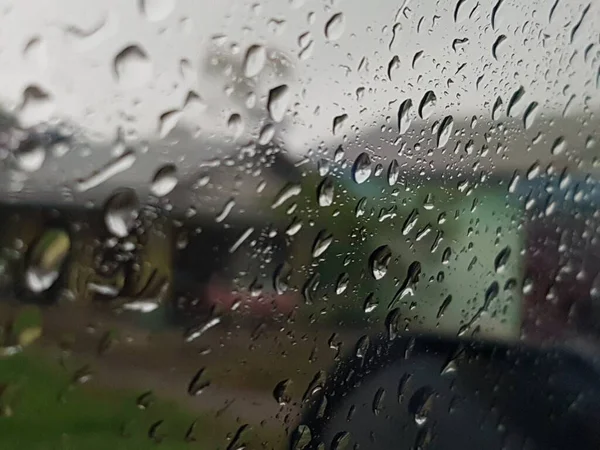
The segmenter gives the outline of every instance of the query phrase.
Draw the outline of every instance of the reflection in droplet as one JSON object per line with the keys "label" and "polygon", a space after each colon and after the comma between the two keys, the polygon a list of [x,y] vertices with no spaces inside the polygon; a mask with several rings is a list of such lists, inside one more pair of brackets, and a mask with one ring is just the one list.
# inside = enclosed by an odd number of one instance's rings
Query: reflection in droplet
{"label": "reflection in droplet", "polygon": [[69,236],[65,231],[57,229],[50,229],[42,234],[33,247],[27,262],[27,267],[25,273],[25,283],[28,289],[35,293],[39,293],[45,291],[50,288],[59,277],[61,268],[67,256],[70,249],[71,243]]}
{"label": "reflection in droplet", "polygon": [[337,13],[332,16],[326,24],[325,29],[325,35],[329,41],[334,41],[338,39],[342,36],[345,26],[345,22],[344,17],[342,13]]}
{"label": "reflection in droplet", "polygon": [[434,92],[430,90],[426,92],[422,98],[418,109],[419,115],[422,119],[426,119],[430,117],[435,107],[437,100],[437,98]]}
{"label": "reflection in droplet", "polygon": [[174,189],[178,182],[177,169],[173,164],[167,164],[158,169],[153,177],[150,190],[154,196],[161,197],[167,195]]}
{"label": "reflection in droplet", "polygon": [[109,232],[120,238],[128,236],[138,217],[139,213],[140,203],[134,190],[130,189],[122,189],[113,194],[107,201],[104,208],[104,218],[105,224]]}
{"label": "reflection in droplet", "polygon": [[268,97],[267,107],[269,114],[271,118],[274,122],[281,122],[283,119],[287,110],[291,94],[288,85],[284,84],[276,87],[270,90]]}
{"label": "reflection in droplet", "polygon": [[243,66],[244,75],[249,78],[258,75],[262,70],[266,62],[267,56],[266,51],[264,47],[260,45],[253,45],[248,48],[245,56]]}
{"label": "reflection in droplet", "polygon": [[130,89],[145,85],[152,79],[153,71],[152,63],[146,52],[139,45],[130,45],[117,54],[114,59],[114,72],[117,80],[122,87]]}
{"label": "reflection in droplet", "polygon": [[367,153],[363,152],[364,153],[359,154],[354,163],[352,169],[352,175],[354,180],[357,184],[361,184],[368,180],[372,173],[371,160]]}

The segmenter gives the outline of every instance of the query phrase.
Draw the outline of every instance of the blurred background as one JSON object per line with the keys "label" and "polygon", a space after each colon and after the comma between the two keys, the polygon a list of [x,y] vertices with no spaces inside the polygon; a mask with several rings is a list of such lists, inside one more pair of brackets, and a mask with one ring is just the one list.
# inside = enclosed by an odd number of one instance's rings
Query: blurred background
{"label": "blurred background", "polygon": [[0,444],[7,449],[186,448],[285,448],[306,399],[341,355],[363,351],[374,336],[418,333],[565,348],[595,359],[598,347],[600,311],[598,121],[600,66],[597,2],[563,1],[459,0],[455,2],[323,1],[318,0],[254,1],[131,0],[94,3],[65,0],[0,1],[0,171],[0,343]]}

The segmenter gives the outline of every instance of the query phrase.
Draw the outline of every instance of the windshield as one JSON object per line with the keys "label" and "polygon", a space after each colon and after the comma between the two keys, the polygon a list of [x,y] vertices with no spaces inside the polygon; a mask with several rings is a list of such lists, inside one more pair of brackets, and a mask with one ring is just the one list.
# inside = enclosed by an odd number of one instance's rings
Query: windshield
{"label": "windshield", "polygon": [[[600,387],[580,380],[595,380],[600,344],[600,198],[598,149],[600,68],[599,5],[592,1],[462,0],[447,2],[329,0],[241,1],[142,0],[130,1],[21,0],[1,2],[0,141],[0,445],[8,449],[149,448],[160,442],[162,448],[295,449],[511,447],[513,431],[522,448],[563,448],[561,442],[597,443],[593,423]],[[520,393],[545,392],[545,382],[550,390],[529,402],[531,410],[517,414]],[[470,403],[452,417],[453,398],[463,388]],[[513,389],[486,386],[510,372]],[[477,428],[475,420],[493,410],[500,416]],[[592,372],[569,375],[580,362]],[[561,373],[565,378],[564,391],[552,383]],[[452,439],[462,426],[469,440]],[[414,384],[406,388],[401,380],[409,374]]]}

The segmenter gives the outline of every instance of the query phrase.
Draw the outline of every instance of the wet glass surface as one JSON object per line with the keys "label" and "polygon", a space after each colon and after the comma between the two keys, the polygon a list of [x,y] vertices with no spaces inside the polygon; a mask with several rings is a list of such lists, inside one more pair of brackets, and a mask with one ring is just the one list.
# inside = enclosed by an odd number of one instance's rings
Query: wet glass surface
{"label": "wet glass surface", "polygon": [[600,387],[596,382],[600,338],[600,196],[598,146],[600,95],[600,3],[593,1],[462,0],[447,2],[328,0],[251,1],[159,0],[87,2],[71,0],[0,0],[0,230],[0,446],[9,449],[202,448],[227,449],[483,448],[597,448]]}

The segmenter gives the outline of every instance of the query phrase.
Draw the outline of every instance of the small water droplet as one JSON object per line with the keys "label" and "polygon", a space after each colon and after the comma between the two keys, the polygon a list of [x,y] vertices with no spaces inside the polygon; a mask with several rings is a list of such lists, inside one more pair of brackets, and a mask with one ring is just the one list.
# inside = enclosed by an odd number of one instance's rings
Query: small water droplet
{"label": "small water droplet", "polygon": [[204,375],[206,369],[202,368],[193,376],[188,386],[187,391],[190,396],[197,396],[201,394],[210,384]]}
{"label": "small water droplet", "polygon": [[352,173],[354,181],[358,184],[361,184],[368,180],[372,173],[371,160],[367,153],[363,152],[364,153],[359,154],[354,163],[352,169]]}
{"label": "small water droplet", "polygon": [[345,21],[343,13],[338,13],[333,15],[325,25],[325,35],[329,41],[334,41],[338,39],[342,36],[345,26]]}
{"label": "small water droplet", "polygon": [[281,122],[283,119],[287,110],[291,95],[288,85],[284,84],[276,87],[270,90],[268,98],[267,106],[270,117],[275,122]]}
{"label": "small water droplet", "polygon": [[266,51],[264,47],[260,45],[253,45],[248,48],[245,56],[243,66],[244,75],[249,78],[253,77],[257,75],[261,72],[265,65],[267,57]]}
{"label": "small water droplet", "polygon": [[135,191],[132,189],[121,189],[112,195],[107,201],[104,208],[104,222],[109,232],[120,238],[128,236],[134,226],[139,214],[140,203]]}
{"label": "small water droplet", "polygon": [[434,92],[430,90],[425,93],[420,102],[418,110],[419,115],[421,119],[426,119],[430,117],[435,107],[437,100],[437,98]]}
{"label": "small water droplet", "polygon": [[447,295],[440,306],[438,310],[436,318],[438,319],[442,318],[445,312],[450,305],[452,301],[452,295]]}
{"label": "small water droplet", "polygon": [[115,76],[120,85],[125,88],[130,89],[146,85],[152,79],[153,73],[153,65],[146,52],[139,45],[130,45],[117,54],[114,59],[114,70]]}
{"label": "small water droplet", "polygon": [[377,416],[380,414],[383,404],[385,400],[385,389],[383,388],[379,388],[375,393],[372,405],[372,410],[374,415]]}
{"label": "small water droplet", "polygon": [[170,193],[176,186],[178,182],[177,169],[175,165],[171,164],[167,164],[158,169],[153,177],[150,189],[152,194],[158,197],[162,197]]}
{"label": "small water droplet", "polygon": [[232,198],[225,202],[225,203],[222,209],[217,215],[215,218],[215,222],[219,223],[223,222],[228,216],[230,212],[231,212],[235,205],[235,200]]}

